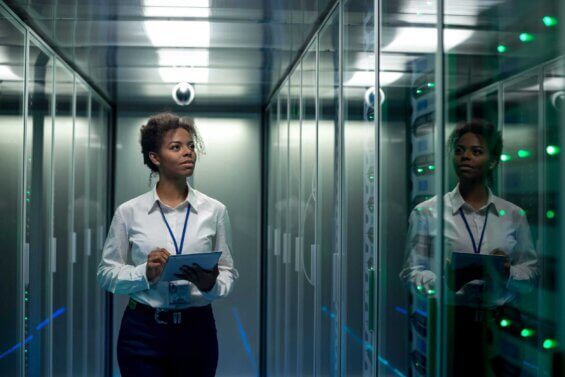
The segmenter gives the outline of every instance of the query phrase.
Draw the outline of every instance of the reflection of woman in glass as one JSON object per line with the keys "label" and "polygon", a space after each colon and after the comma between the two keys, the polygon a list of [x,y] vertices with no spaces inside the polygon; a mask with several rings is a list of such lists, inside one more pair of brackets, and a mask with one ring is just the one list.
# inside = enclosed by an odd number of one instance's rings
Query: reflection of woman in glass
{"label": "reflection of woman in glass", "polygon": [[[489,321],[493,322],[496,309],[513,299],[517,293],[531,291],[537,272],[537,261],[525,212],[517,206],[494,195],[488,187],[488,180],[498,163],[502,149],[502,138],[491,124],[480,120],[459,124],[449,138],[449,146],[455,171],[458,178],[458,186],[444,196],[444,230],[443,237],[446,249],[448,286],[446,299],[450,309],[448,319],[455,322],[450,324],[453,347],[448,347],[453,354],[450,361],[457,375],[483,376],[489,368],[485,350],[490,340],[488,328]],[[411,213],[408,244],[409,251],[405,267],[400,275],[403,280],[415,285],[418,291],[433,292],[436,276],[432,271],[433,239],[437,234],[436,225],[436,214],[437,196],[418,205]],[[473,276],[472,270],[463,282],[452,283],[459,280],[465,269],[455,266],[458,253],[485,254],[497,255],[504,258],[502,273],[498,274],[498,280],[483,271],[484,276]],[[482,261],[492,259],[480,257]],[[489,273],[496,276],[492,268]]]}

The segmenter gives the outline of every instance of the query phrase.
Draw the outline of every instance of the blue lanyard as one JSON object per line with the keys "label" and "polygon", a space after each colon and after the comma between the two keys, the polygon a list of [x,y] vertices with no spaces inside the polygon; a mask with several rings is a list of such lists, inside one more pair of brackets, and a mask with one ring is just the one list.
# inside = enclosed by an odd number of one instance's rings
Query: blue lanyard
{"label": "blue lanyard", "polygon": [[464,222],[472,242],[473,248],[474,253],[479,254],[480,254],[481,245],[482,245],[485,232],[489,213],[489,206],[487,206],[486,211],[485,219],[483,228],[479,242],[478,247],[477,246],[471,230],[469,225],[463,212],[463,208],[461,207],[459,211],[462,218]]}
{"label": "blue lanyard", "polygon": [[186,232],[187,225],[191,207],[190,204],[187,207],[186,215],[181,239],[180,248],[179,247],[177,243],[177,241],[167,220],[165,216],[161,206],[159,202],[157,202],[163,219],[171,236],[173,240],[177,255],[182,253],[183,246]]}

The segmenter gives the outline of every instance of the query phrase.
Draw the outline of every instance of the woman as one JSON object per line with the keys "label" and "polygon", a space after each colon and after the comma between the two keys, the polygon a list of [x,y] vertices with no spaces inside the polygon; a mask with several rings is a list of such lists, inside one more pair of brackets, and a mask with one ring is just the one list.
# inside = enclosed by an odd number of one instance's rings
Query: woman
{"label": "woman", "polygon": [[[201,150],[201,142],[193,121],[165,113],[152,116],[141,129],[141,144],[144,163],[155,173],[159,173],[159,181],[152,190],[119,206],[115,213],[104,248],[97,275],[101,287],[113,293],[128,294],[130,299],[121,323],[117,349],[118,362],[122,376],[214,376],[218,358],[218,344],[211,302],[228,295],[238,274],[234,268],[231,253],[231,229],[227,211],[224,205],[190,187],[186,180],[193,174],[197,160],[197,152]],[[196,265],[184,267],[178,281],[164,282],[158,280],[169,255],[176,254],[213,251],[222,251],[218,265],[210,272]]]}
{"label": "woman", "polygon": [[[513,299],[518,293],[531,291],[537,275],[537,260],[525,212],[517,206],[494,195],[489,188],[488,182],[500,159],[502,148],[502,138],[491,124],[480,119],[458,125],[449,138],[449,147],[458,181],[457,187],[444,196],[444,227],[443,236],[446,256],[447,294],[449,328],[455,330],[449,334],[453,343],[447,349],[453,353],[448,359],[452,364],[453,375],[464,376],[485,376],[492,363],[492,358],[485,354],[486,346],[491,340],[490,325],[494,320],[496,310]],[[416,286],[417,290],[432,293],[437,278],[433,270],[433,240],[436,235],[437,207],[437,196],[420,204],[411,213],[409,222],[408,257],[405,267],[400,275],[402,279]],[[490,276],[473,276],[473,270],[456,269],[457,253],[491,254],[504,257],[503,270],[497,274],[490,270]],[[472,272],[467,276],[460,276]]]}

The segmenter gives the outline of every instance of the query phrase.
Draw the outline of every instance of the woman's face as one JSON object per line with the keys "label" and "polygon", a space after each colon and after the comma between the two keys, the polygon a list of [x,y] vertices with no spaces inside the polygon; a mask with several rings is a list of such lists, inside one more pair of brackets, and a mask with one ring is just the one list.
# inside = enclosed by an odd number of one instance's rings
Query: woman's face
{"label": "woman's face", "polygon": [[169,131],[164,134],[159,153],[150,153],[150,157],[154,163],[158,166],[161,175],[173,176],[181,176],[185,177],[192,176],[194,171],[197,157],[195,150],[195,146],[192,134],[182,128],[178,128]]}
{"label": "woman's face", "polygon": [[492,160],[491,155],[485,142],[482,136],[468,132],[459,138],[454,147],[454,152],[453,161],[456,173],[460,181],[482,181],[486,180],[491,170],[496,166],[496,162]]}

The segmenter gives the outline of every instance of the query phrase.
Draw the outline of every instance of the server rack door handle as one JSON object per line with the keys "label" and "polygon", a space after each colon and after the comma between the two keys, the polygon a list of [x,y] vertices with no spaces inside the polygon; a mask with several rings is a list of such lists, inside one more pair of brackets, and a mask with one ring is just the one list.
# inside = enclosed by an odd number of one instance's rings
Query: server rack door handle
{"label": "server rack door handle", "polygon": [[51,242],[51,271],[52,273],[56,273],[57,250],[57,239],[54,237],[52,237]]}
{"label": "server rack door handle", "polygon": [[339,298],[338,294],[339,284],[339,265],[340,255],[336,253],[335,252],[332,256],[332,265],[333,263],[332,270],[332,298],[334,303],[337,303]]}
{"label": "server rack door handle", "polygon": [[310,248],[310,275],[312,283],[314,287],[317,285],[317,248],[316,244],[312,244]]}
{"label": "server rack door handle", "polygon": [[369,289],[368,291],[369,297],[368,301],[369,303],[369,331],[373,333],[375,326],[375,308],[374,304],[375,284],[375,269],[371,266],[368,271],[368,275]]}
{"label": "server rack door handle", "polygon": [[71,261],[73,264],[76,263],[77,241],[77,236],[76,232],[72,232],[71,235]]}
{"label": "server rack door handle", "polygon": [[283,264],[289,264],[290,262],[290,239],[291,237],[290,233],[285,233],[283,236]]}
{"label": "server rack door handle", "polygon": [[280,230],[276,228],[275,227],[274,234],[274,254],[275,256],[279,256],[280,254]]}
{"label": "server rack door handle", "polygon": [[26,242],[24,245],[23,260],[23,264],[24,272],[23,270],[24,278],[24,282],[26,286],[29,285],[30,276],[29,269],[30,248],[30,244]]}
{"label": "server rack door handle", "polygon": [[90,228],[87,228],[85,234],[85,244],[86,256],[89,257],[90,257],[91,253],[91,239],[92,237]]}
{"label": "server rack door handle", "polygon": [[301,237],[296,237],[295,240],[295,272],[299,272],[301,271],[302,261],[302,250],[301,245],[302,247]]}

